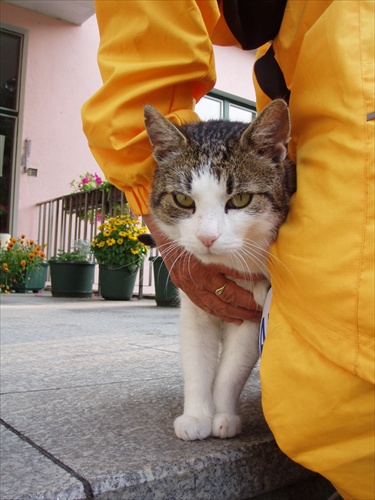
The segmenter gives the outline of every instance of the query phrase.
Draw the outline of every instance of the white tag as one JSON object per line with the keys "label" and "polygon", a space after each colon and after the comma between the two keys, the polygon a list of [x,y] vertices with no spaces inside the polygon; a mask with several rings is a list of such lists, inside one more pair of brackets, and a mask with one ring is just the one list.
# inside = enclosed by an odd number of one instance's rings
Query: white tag
{"label": "white tag", "polygon": [[263,346],[266,338],[268,326],[269,317],[271,300],[272,300],[272,288],[270,288],[268,292],[263,306],[263,310],[259,331],[259,355],[261,356],[262,354]]}

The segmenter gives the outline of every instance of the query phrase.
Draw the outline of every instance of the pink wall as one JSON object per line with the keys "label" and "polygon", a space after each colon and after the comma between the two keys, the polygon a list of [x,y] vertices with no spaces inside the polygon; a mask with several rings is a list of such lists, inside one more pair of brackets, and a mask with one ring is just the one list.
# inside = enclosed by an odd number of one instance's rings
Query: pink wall
{"label": "pink wall", "polygon": [[37,234],[38,212],[35,206],[37,202],[67,194],[71,191],[69,184],[71,180],[87,170],[100,172],[88,148],[86,139],[82,131],[80,112],[82,104],[100,85],[101,81],[96,62],[96,53],[99,40],[95,17],[91,18],[81,26],[77,26],[4,3],[1,4],[1,21],[9,25],[23,28],[29,30],[25,88],[24,115],[22,137],[30,139],[32,143],[29,166],[38,169],[38,176],[34,178],[20,172],[18,228],[17,233],[24,233],[31,238],[36,238]]}
{"label": "pink wall", "polygon": [[[29,33],[26,73],[22,139],[31,139],[32,143],[29,167],[38,169],[37,178],[30,177],[20,171],[19,205],[17,234],[25,233],[29,238],[37,238],[38,213],[35,203],[70,193],[70,181],[87,171],[101,173],[90,152],[81,125],[80,109],[85,100],[100,87],[101,81],[96,61],[96,55],[99,40],[95,16],[92,17],[81,26],[77,26],[1,2],[1,22],[13,26],[27,29]],[[251,100],[255,100],[251,77],[253,53],[233,48],[215,47],[218,81],[216,88]]]}
{"label": "pink wall", "polygon": [[223,91],[236,95],[255,102],[255,92],[252,81],[252,70],[255,58],[255,51],[243,51],[235,47],[220,47],[214,46],[217,75],[217,79],[216,88]]}

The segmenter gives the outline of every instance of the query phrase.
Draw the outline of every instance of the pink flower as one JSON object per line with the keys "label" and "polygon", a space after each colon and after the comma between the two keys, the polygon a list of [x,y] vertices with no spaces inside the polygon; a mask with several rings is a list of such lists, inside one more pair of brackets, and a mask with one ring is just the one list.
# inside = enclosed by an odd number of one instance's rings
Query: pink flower
{"label": "pink flower", "polygon": [[87,184],[89,181],[87,174],[86,176],[82,178],[82,181],[81,179],[82,184]]}

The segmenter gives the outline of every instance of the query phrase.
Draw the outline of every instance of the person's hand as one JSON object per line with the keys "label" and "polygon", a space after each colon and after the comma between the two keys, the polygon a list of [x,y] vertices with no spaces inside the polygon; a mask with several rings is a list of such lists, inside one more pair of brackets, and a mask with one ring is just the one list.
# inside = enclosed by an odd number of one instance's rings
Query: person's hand
{"label": "person's hand", "polygon": [[[155,223],[150,216],[145,216],[144,219],[156,243],[170,274],[173,283],[185,293],[190,299],[195,304],[206,312],[214,315],[227,322],[241,324],[243,320],[252,320],[259,321],[261,316],[261,309],[255,302],[252,294],[239,286],[229,278],[245,278],[242,274],[232,270],[224,269],[215,265],[208,265],[204,264],[192,255],[181,256],[182,248],[174,247],[164,234],[159,231]],[[214,292],[221,288],[222,292],[218,295]],[[263,276],[257,279],[264,279]]]}

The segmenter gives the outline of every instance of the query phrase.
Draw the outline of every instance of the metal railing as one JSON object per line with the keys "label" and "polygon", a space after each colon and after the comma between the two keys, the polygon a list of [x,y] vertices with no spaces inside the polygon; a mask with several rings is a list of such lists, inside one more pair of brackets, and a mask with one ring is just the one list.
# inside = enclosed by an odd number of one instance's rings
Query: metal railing
{"label": "metal railing", "polygon": [[[46,246],[45,251],[47,259],[57,254],[60,250],[66,252],[71,251],[76,240],[86,240],[91,242],[97,233],[98,226],[107,218],[122,214],[128,209],[124,193],[112,186],[106,189],[94,189],[90,191],[74,193],[38,203],[38,243]],[[145,264],[139,271],[138,288],[138,296],[142,298],[145,287],[151,287],[151,294],[153,290],[153,277],[147,258]]]}

